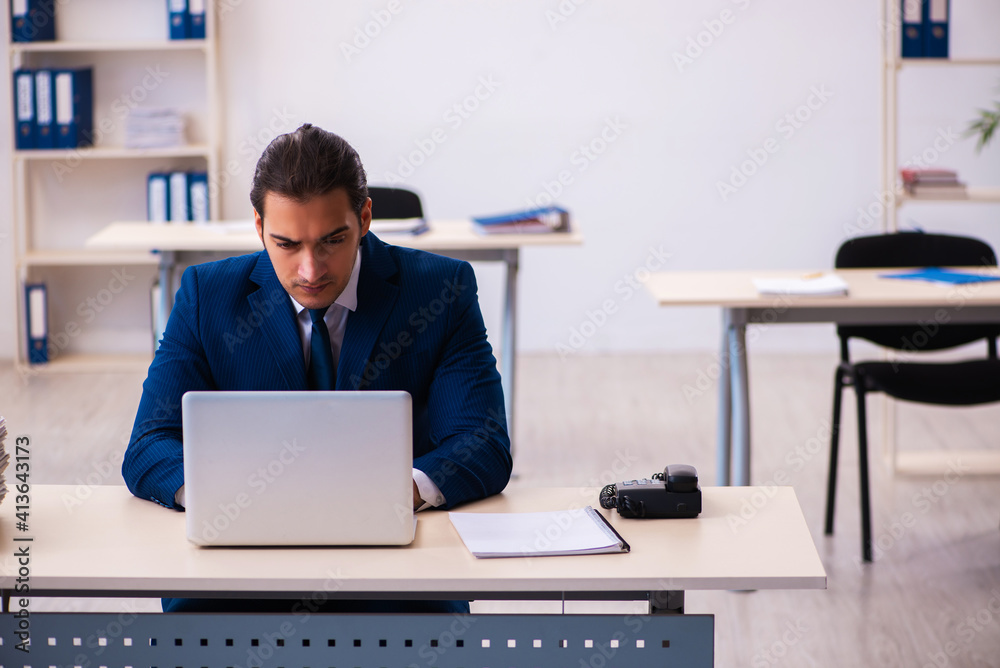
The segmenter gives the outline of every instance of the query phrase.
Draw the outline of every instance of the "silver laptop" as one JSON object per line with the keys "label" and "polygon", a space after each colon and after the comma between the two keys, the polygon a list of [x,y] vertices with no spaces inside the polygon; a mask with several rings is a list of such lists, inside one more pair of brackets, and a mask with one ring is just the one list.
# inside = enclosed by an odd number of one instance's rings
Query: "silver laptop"
{"label": "silver laptop", "polygon": [[187,392],[182,400],[186,527],[187,539],[199,545],[293,546],[298,545],[405,545],[413,541],[415,528],[412,493],[412,432],[410,395],[404,391],[332,392],[246,392]]}

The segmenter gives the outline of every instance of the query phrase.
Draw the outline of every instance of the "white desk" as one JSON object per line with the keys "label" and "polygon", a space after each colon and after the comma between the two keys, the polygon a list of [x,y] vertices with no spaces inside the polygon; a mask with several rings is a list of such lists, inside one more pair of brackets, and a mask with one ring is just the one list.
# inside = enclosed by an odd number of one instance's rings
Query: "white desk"
{"label": "white desk", "polygon": [[[584,240],[580,233],[481,235],[475,232],[469,220],[431,221],[427,232],[417,235],[384,235],[380,238],[391,244],[429,251],[468,261],[496,261],[505,263],[506,269],[500,356],[502,382],[509,432],[513,440],[514,428],[513,418],[516,345],[517,276],[520,250],[525,247],[580,245]],[[165,323],[171,307],[176,284],[175,267],[180,253],[195,252],[247,253],[261,250],[262,246],[251,221],[203,224],[153,224],[142,222],[114,222],[86,240],[85,247],[105,250],[159,253],[161,300],[158,306],[159,322]]]}
{"label": "white desk", "polygon": [[[687,666],[712,666],[713,617],[682,614],[684,589],[826,588],[826,576],[792,488],[705,488],[701,517],[689,520],[632,520],[601,510],[633,548],[628,554],[496,559],[476,559],[466,550],[444,511],[420,513],[415,543],[401,548],[198,548],[185,540],[184,514],[132,497],[124,487],[94,487],[90,496],[76,505],[76,486],[32,486],[27,532],[17,531],[13,496],[0,507],[0,593],[9,596],[22,568],[13,556],[19,546],[30,545],[30,583],[33,596],[234,596],[279,597],[308,601],[331,598],[649,599],[652,613],[671,611],[678,614],[630,615],[392,615],[376,617],[360,615],[177,614],[145,615],[32,613],[33,653],[23,656],[24,665],[199,665],[247,665],[245,655],[266,640],[286,661],[276,665],[342,665],[360,665],[346,639],[367,650],[364,666],[391,655],[400,666],[423,660],[438,647],[436,666],[495,665],[585,665],[600,651],[605,661],[614,656],[616,665],[646,666],[675,661]],[[568,509],[597,504],[599,488],[517,490],[462,507],[461,512],[509,512]],[[18,618],[4,613],[0,621],[6,652],[16,632]],[[80,647],[71,646],[73,637],[89,640]],[[408,648],[401,637],[424,644]],[[15,593],[13,611],[20,610]]]}
{"label": "white desk", "polygon": [[[842,325],[900,324],[921,322],[960,323],[1000,323],[1000,282],[944,287],[923,282],[878,278],[879,274],[900,269],[836,270],[848,284],[848,295],[837,297],[767,296],[759,295],[751,282],[753,278],[798,278],[808,271],[703,271],[654,273],[645,285],[660,306],[714,306],[723,308],[723,332],[719,363],[724,372],[720,375],[717,444],[718,484],[748,485],[750,480],[750,418],[746,348],[746,326],[758,324],[833,322]],[[942,458],[933,454],[899,453],[897,467],[902,470],[940,472]],[[988,458],[962,452],[963,459],[980,469],[990,463]],[[979,270],[999,276],[997,269]]]}

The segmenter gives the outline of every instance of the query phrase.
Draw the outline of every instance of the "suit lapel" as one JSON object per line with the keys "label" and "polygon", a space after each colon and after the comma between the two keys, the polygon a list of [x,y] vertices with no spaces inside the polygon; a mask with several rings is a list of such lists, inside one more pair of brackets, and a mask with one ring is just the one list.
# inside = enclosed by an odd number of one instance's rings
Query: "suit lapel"
{"label": "suit lapel", "polygon": [[361,265],[358,282],[358,307],[348,318],[346,330],[338,364],[336,390],[353,390],[364,389],[369,384],[364,379],[367,362],[388,317],[395,305],[399,289],[391,280],[398,274],[398,269],[385,245],[369,232],[362,241]]}
{"label": "suit lapel", "polygon": [[307,390],[307,384],[302,346],[290,299],[287,293],[278,280],[266,251],[261,251],[258,255],[258,261],[249,278],[260,288],[248,296],[253,320],[250,324],[259,323],[260,330],[289,390]]}

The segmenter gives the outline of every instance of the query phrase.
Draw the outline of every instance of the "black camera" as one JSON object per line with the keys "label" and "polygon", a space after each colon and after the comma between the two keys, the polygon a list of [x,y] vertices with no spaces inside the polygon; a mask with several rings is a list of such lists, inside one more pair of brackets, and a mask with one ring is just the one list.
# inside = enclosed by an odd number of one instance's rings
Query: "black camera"
{"label": "black camera", "polygon": [[603,488],[600,495],[600,506],[607,509],[616,508],[622,517],[637,518],[695,518],[702,510],[702,497],[695,468],[689,465],[668,465],[662,473],[655,473],[648,479],[630,480],[608,485]]}

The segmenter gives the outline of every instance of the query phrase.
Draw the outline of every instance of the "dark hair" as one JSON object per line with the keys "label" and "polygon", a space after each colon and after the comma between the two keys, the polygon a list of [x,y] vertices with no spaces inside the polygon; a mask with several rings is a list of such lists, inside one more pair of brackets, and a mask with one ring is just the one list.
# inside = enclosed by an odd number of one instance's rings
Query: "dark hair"
{"label": "dark hair", "polygon": [[260,216],[264,216],[264,203],[267,193],[273,193],[303,204],[315,196],[326,194],[338,188],[345,188],[352,206],[359,219],[368,195],[366,174],[358,153],[346,140],[335,134],[306,123],[293,132],[279,135],[266,147],[257,163],[250,192],[251,203]]}

